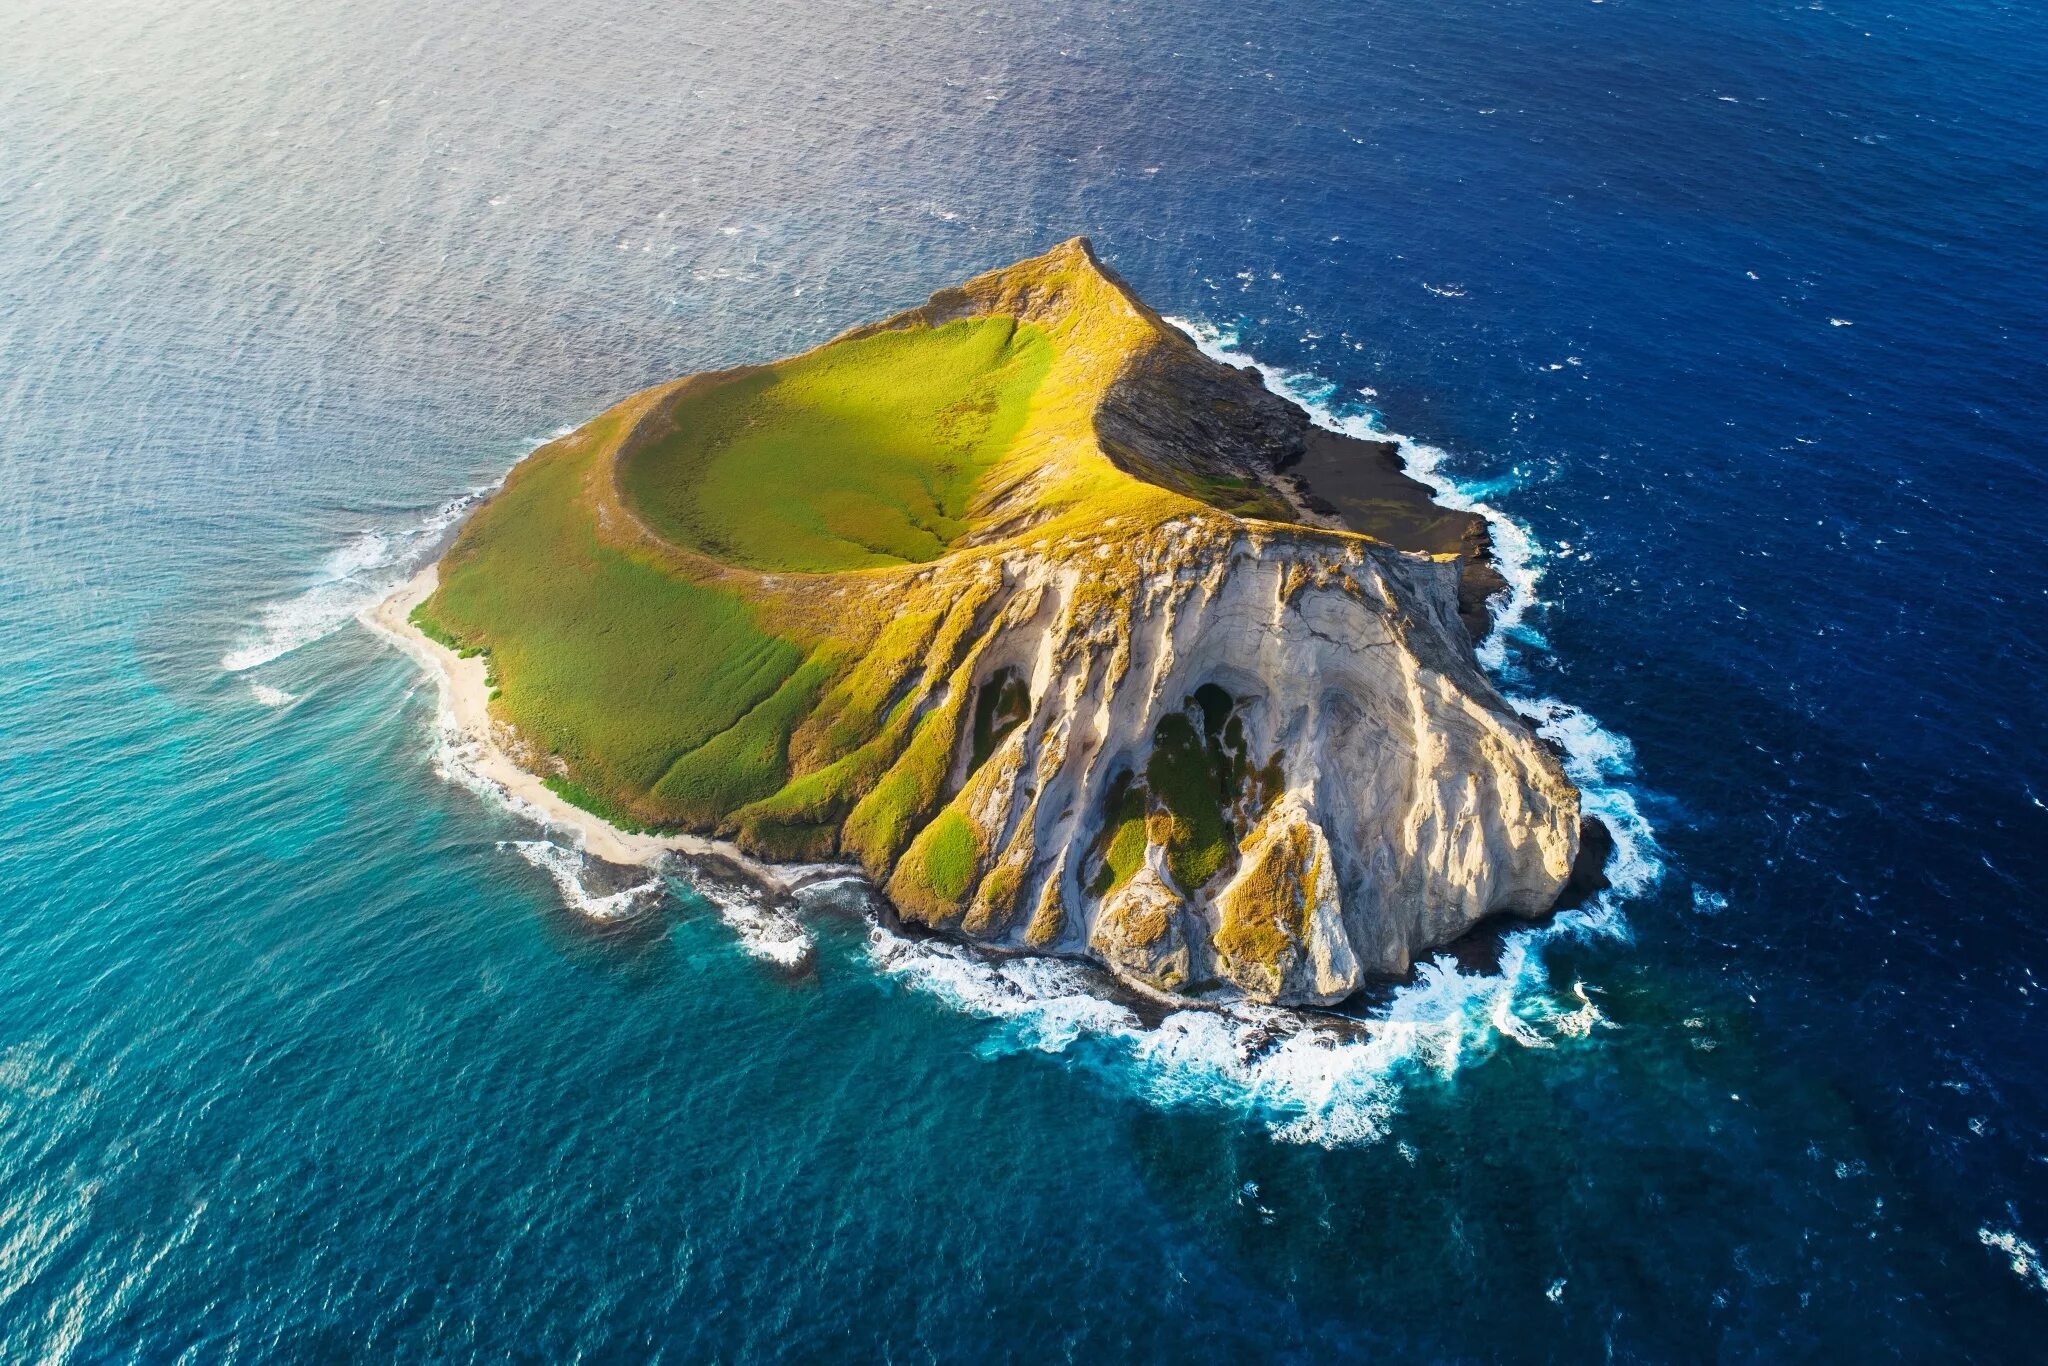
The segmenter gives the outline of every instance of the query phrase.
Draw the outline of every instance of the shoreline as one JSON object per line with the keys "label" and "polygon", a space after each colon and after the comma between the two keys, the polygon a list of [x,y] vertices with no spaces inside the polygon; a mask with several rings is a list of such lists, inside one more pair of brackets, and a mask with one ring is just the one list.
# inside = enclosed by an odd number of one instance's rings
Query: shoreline
{"label": "shoreline", "polygon": [[[878,896],[882,887],[848,864],[800,861],[789,856],[838,850],[844,833],[821,846],[803,826],[804,843],[764,839],[762,856],[745,852],[734,839],[714,838],[712,833],[724,818],[714,804],[709,816],[695,807],[642,806],[663,824],[660,832],[622,828],[571,799],[583,793],[546,775],[568,773],[564,760],[530,742],[510,721],[500,722],[492,714],[491,658],[438,639],[439,629],[417,626],[412,617],[438,588],[438,562],[423,568],[358,614],[360,620],[409,654],[436,679],[441,737],[453,747],[436,768],[467,785],[472,774],[490,785],[487,794],[534,824],[568,833],[567,845],[577,854],[616,867],[658,868],[673,855],[733,883],[748,884],[771,900],[787,901],[791,894],[824,878],[855,880]],[[1270,374],[1256,365],[1230,366],[1230,360],[1206,353],[1190,336],[1180,342],[1190,366],[1224,366],[1242,383],[1257,383],[1261,397],[1257,404],[1239,395],[1255,429],[1248,435],[1233,428],[1216,437],[1249,468],[1234,484],[1263,484],[1284,498],[1305,528],[1363,536],[1397,554],[1422,557],[1451,572],[1449,584],[1439,574],[1431,576],[1431,593],[1453,598],[1446,603],[1433,596],[1419,612],[1444,630],[1451,660],[1485,640],[1493,627],[1491,596],[1508,583],[1498,571],[1489,512],[1454,506],[1454,499],[1409,471],[1401,441],[1336,431],[1316,420],[1317,412],[1304,401],[1270,383]],[[1531,874],[1534,890],[1456,887],[1445,893],[1469,913],[1470,892],[1483,893],[1487,904],[1560,907],[1562,896],[1552,896],[1547,880],[1564,850],[1545,843],[1536,856],[1518,848],[1502,856],[1512,878],[1521,878],[1529,858],[1542,858]],[[614,509],[603,495],[621,496],[617,483],[625,445],[595,446],[571,436],[567,455],[610,461],[611,482],[600,489],[596,516],[602,526],[619,513],[644,542],[677,550],[622,504]],[[1151,962],[1114,940],[1098,941],[1093,924],[1087,924],[1087,951],[1073,955],[1107,969],[1111,976],[1149,998]],[[657,387],[611,409],[617,422],[626,421],[619,444],[635,439],[645,425],[649,404],[691,387],[698,377]],[[937,938],[986,949],[975,933],[945,934],[953,925],[930,917],[933,894],[917,878],[924,865],[914,862],[909,881],[903,883],[912,917],[940,928]],[[1412,977],[1416,965],[1402,939],[1372,964],[1352,963],[1340,971],[1349,984],[1357,984],[1359,974],[1396,981]],[[1169,405],[1148,427],[1142,414],[1131,418],[1133,439],[1143,451],[1182,434],[1173,427],[1174,402],[1190,399],[1177,391],[1149,395]],[[1535,803],[1540,819],[1558,827],[1560,842],[1577,838],[1566,887],[1580,881],[1579,856],[1589,852],[1582,819],[1576,832],[1567,829],[1561,796],[1555,803]],[[1578,797],[1556,757],[1539,746],[1530,748],[1529,771],[1554,782],[1565,796]],[[1527,744],[1532,727],[1503,703],[1495,706],[1510,747]],[[1260,978],[1243,988],[1259,1000],[1293,993]],[[856,840],[850,843],[885,873],[893,859]],[[1421,922],[1414,897],[1386,913]],[[1317,985],[1312,998],[1318,1005],[1335,1004],[1340,992]],[[1177,1005],[1188,999],[1177,991],[1160,989],[1161,1005]],[[902,909],[890,904],[882,923],[901,926]],[[689,811],[688,825],[706,833],[675,829],[677,812]],[[1163,336],[1182,337],[1161,320],[1151,319]],[[1259,445],[1248,458],[1228,441]],[[1108,410],[1111,394],[1098,395],[1098,415]],[[1540,920],[1544,916],[1518,908],[1519,919]],[[1448,926],[1438,925],[1422,933],[1437,939]],[[1331,932],[1342,938],[1351,932],[1339,921]],[[1474,680],[1475,696],[1485,700],[1486,690]],[[885,879],[891,892],[899,889],[898,878]],[[1172,467],[1171,449],[1157,459]],[[603,621],[603,612],[593,607],[586,614]],[[1094,652],[1100,643],[1090,640],[1084,649]],[[1164,883],[1169,899],[1181,895]],[[1151,563],[1132,568],[1149,573]],[[1030,261],[1012,271],[1043,263]],[[1009,278],[997,271],[989,279]],[[1311,629],[1309,635],[1333,639]]]}
{"label": "shoreline", "polygon": [[785,895],[827,877],[866,877],[850,865],[773,865],[760,862],[725,841],[689,834],[657,835],[625,831],[561,797],[499,744],[490,714],[486,663],[481,655],[464,658],[423,634],[410,620],[411,612],[438,587],[438,563],[428,565],[356,616],[361,623],[408,654],[436,684],[440,723],[473,748],[470,765],[514,806],[528,810],[546,828],[567,831],[582,852],[612,865],[654,867],[671,853],[730,866],[771,894]]}
{"label": "shoreline", "polygon": [[580,853],[613,865],[654,869],[672,854],[736,874],[770,897],[785,898],[808,887],[843,880],[856,881],[882,906],[883,926],[898,936],[960,945],[997,959],[1033,957],[1075,962],[1100,971],[1134,1002],[1159,1012],[1188,1008],[1218,1010],[1220,1005],[1169,996],[1121,977],[1111,967],[1091,957],[988,946],[903,924],[873,881],[856,864],[764,864],[724,840],[689,834],[656,835],[626,831],[561,797],[499,744],[488,711],[487,668],[481,655],[465,658],[422,633],[410,620],[411,612],[438,587],[438,560],[356,615],[361,623],[405,652],[436,684],[440,723],[474,748],[468,761],[473,771],[497,789],[508,808],[550,830],[567,830]]}
{"label": "shoreline", "polygon": [[[472,771],[496,788],[507,807],[553,831],[568,831],[578,852],[615,866],[654,869],[673,854],[740,877],[768,896],[782,899],[811,886],[847,879],[860,883],[884,908],[884,926],[899,935],[963,946],[993,959],[1042,958],[1079,963],[1102,972],[1141,1014],[1186,1009],[1227,1012],[1229,1003],[1173,996],[1126,978],[1107,963],[1088,955],[1049,953],[984,944],[903,924],[876,885],[856,865],[833,863],[774,865],[755,859],[727,841],[684,833],[660,835],[626,831],[561,797],[499,744],[488,711],[487,667],[481,655],[464,658],[423,633],[409,620],[411,612],[438,587],[438,562],[429,564],[357,616],[358,621],[408,654],[436,684],[440,723],[473,748],[467,759]],[[1586,887],[1584,871],[1575,866],[1571,884],[1551,911],[1533,921],[1493,915],[1439,950],[1478,962],[1503,934],[1540,925],[1608,884],[1604,876]],[[1406,974],[1369,982],[1355,997],[1328,1007],[1290,1006],[1278,1008],[1349,1029],[1364,1021],[1363,1006],[1416,982],[1420,959]],[[1610,834],[1597,855],[1603,865],[1613,839]]]}
{"label": "shoreline", "polygon": [[1493,630],[1492,597],[1509,587],[1496,562],[1492,530],[1484,515],[1440,502],[1437,491],[1408,471],[1397,440],[1386,437],[1367,438],[1333,431],[1310,423],[1302,457],[1276,472],[1279,481],[1293,481],[1305,510],[1403,551],[1434,556],[1455,555],[1459,566],[1458,611],[1475,647]]}

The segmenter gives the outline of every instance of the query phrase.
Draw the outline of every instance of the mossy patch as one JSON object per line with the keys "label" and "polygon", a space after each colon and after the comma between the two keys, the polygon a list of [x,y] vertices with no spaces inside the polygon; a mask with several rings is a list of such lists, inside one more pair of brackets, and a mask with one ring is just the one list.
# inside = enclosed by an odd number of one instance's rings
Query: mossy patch
{"label": "mossy patch", "polygon": [[1258,846],[1251,860],[1219,904],[1220,923],[1213,939],[1222,967],[1239,985],[1271,995],[1281,991],[1287,967],[1306,938],[1308,900],[1321,873],[1313,830],[1304,822],[1295,822]]}
{"label": "mossy patch", "polygon": [[1105,897],[1127,882],[1142,864],[1148,844],[1163,846],[1168,873],[1184,894],[1204,888],[1231,863],[1242,832],[1254,825],[1282,792],[1283,782],[1278,754],[1258,768],[1250,764],[1238,701],[1218,685],[1205,684],[1185,699],[1182,710],[1165,716],[1155,728],[1152,749],[1142,777],[1124,771],[1113,780],[1104,798],[1103,816],[1083,867],[1090,896]]}
{"label": "mossy patch", "polygon": [[1019,897],[1023,888],[1022,880],[1029,864],[1030,846],[1012,846],[983,878],[962,927],[970,933],[983,937],[1005,931],[1017,916]]}
{"label": "mossy patch", "polygon": [[1142,865],[1147,844],[1147,822],[1148,794],[1142,781],[1126,770],[1113,780],[1104,802],[1104,817],[1087,856],[1093,870],[1088,886],[1089,893],[1098,898],[1109,894],[1130,880]]}
{"label": "mossy patch", "polygon": [[1185,713],[1173,713],[1162,719],[1155,731],[1152,753],[1146,767],[1146,779],[1163,820],[1166,865],[1178,886],[1187,893],[1200,889],[1223,865],[1233,843],[1225,812],[1229,794],[1210,749]]}
{"label": "mossy patch", "polygon": [[572,805],[589,812],[625,831],[639,833],[645,830],[624,808],[568,779],[560,776],[544,776],[541,781],[546,788]]}
{"label": "mossy patch", "polygon": [[922,829],[902,856],[888,885],[892,899],[904,916],[936,928],[951,925],[960,918],[964,899],[973,886],[983,851],[981,839],[973,824],[955,806],[947,806]]}
{"label": "mossy patch", "polygon": [[411,624],[436,643],[459,654],[464,653],[461,641],[451,632],[441,625],[431,612],[427,601],[423,601],[414,607],[408,618]]}
{"label": "mossy patch", "polygon": [[1238,477],[1212,477],[1184,473],[1181,477],[1182,491],[1202,502],[1240,517],[1283,522],[1295,522],[1295,512],[1279,495],[1262,484]]}
{"label": "mossy patch", "polygon": [[791,760],[804,772],[840,760],[869,743],[893,716],[923,673],[922,662],[947,614],[942,608],[901,613],[883,628],[859,660],[825,694],[813,712],[791,738]]}
{"label": "mossy patch", "polygon": [[933,809],[943,791],[959,730],[960,703],[956,700],[930,711],[919,721],[908,744],[885,775],[848,815],[843,844],[871,870],[879,872],[892,863]]}
{"label": "mossy patch", "polygon": [[1041,949],[1048,948],[1056,943],[1066,929],[1066,911],[1057,879],[1047,879],[1041,889],[1040,898],[1025,932],[1025,942],[1032,947]]}
{"label": "mossy patch", "polygon": [[935,896],[947,902],[957,902],[965,896],[973,884],[977,861],[980,854],[979,841],[971,824],[955,809],[947,808],[927,828],[922,842],[928,885]]}
{"label": "mossy patch", "polygon": [[1119,458],[1132,472],[1147,482],[1238,517],[1287,523],[1298,521],[1296,513],[1282,496],[1266,485],[1241,477],[1226,475],[1209,475],[1148,460],[1127,449],[1119,448]]}

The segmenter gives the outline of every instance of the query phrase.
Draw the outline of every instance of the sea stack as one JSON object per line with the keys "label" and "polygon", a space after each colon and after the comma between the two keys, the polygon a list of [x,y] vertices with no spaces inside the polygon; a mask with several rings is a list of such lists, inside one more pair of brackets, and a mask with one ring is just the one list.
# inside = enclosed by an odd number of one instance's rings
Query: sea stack
{"label": "sea stack", "polygon": [[712,835],[757,860],[856,862],[905,921],[993,947],[1091,957],[1137,989],[1173,997],[1332,1005],[1495,914],[1544,915],[1567,886],[1580,850],[1579,796],[1552,753],[1503,702],[1476,663],[1471,641],[1493,578],[1481,520],[1434,504],[1372,444],[1325,433],[1251,374],[1213,361],[1142,303],[1076,239],[786,361],[696,376],[639,393],[529,457],[462,528],[413,624],[442,649],[487,656],[494,740],[563,797],[624,828]]}

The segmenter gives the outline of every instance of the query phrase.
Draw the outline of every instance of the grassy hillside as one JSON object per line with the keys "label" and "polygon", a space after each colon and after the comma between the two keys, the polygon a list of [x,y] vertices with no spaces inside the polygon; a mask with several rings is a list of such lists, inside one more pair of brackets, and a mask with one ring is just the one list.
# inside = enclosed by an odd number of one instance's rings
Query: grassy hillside
{"label": "grassy hillside", "polygon": [[[834,342],[788,361],[647,392],[532,456],[470,520],[441,564],[441,586],[414,616],[424,631],[461,650],[487,652],[498,687],[495,710],[563,795],[617,822],[724,832],[764,855],[809,856],[851,851],[880,867],[896,857],[940,802],[965,704],[916,707],[903,694],[915,679],[945,680],[968,656],[979,598],[946,589],[913,601],[904,588],[858,572],[933,562],[966,531],[980,482],[1013,448],[1058,351],[1045,329],[1010,316],[971,316],[928,325],[915,321]],[[980,720],[985,742],[1015,720],[1022,698],[991,699]],[[804,589],[761,575],[826,575]]]}
{"label": "grassy hillside", "polygon": [[415,616],[428,632],[463,648],[486,649],[499,691],[497,706],[531,748],[553,757],[577,786],[654,821],[664,816],[643,800],[681,756],[727,732],[797,673],[807,651],[761,629],[744,598],[729,589],[694,583],[599,541],[577,491],[595,455],[615,433],[601,418],[583,442],[548,448],[521,465],[502,492],[476,513],[440,567],[440,588]]}
{"label": "grassy hillside", "polygon": [[620,484],[626,501],[660,536],[729,563],[766,571],[828,572],[937,559],[965,530],[969,500],[979,477],[1001,457],[1025,422],[1029,401],[1050,367],[1053,348],[1041,328],[1006,317],[975,317],[933,327],[915,326],[848,340],[785,363],[748,373],[695,395],[673,415],[674,432],[636,450],[621,463]]}
{"label": "grassy hillside", "polygon": [[[1014,894],[1019,868],[984,869],[993,853],[960,805],[962,781],[1009,782],[992,758],[1034,703],[1016,669],[980,670],[1008,554],[1105,536],[1120,546],[1142,545],[1144,528],[1208,507],[1250,512],[1244,480],[1218,479],[1214,497],[1133,477],[1104,454],[1094,426],[1106,393],[1140,354],[1208,365],[1072,244],[941,293],[927,306],[787,360],[647,390],[528,459],[467,524],[441,565],[441,585],[414,620],[456,649],[486,652],[499,692],[493,705],[533,765],[569,798],[619,822],[722,833],[765,857],[853,856],[880,877],[901,862],[938,915],[976,892],[989,907]],[[1208,746],[1185,721],[1128,797],[1129,811],[1101,857],[1109,880],[1127,879],[1157,824],[1175,877],[1199,885],[1229,856]],[[1091,551],[1077,589],[1095,611],[1125,612],[1136,570]]]}

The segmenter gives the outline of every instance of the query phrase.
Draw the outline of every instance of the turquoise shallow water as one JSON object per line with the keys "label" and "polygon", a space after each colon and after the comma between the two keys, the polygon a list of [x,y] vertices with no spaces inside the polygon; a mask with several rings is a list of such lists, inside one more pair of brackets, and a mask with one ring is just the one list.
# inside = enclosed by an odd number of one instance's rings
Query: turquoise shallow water
{"label": "turquoise shallow water", "polygon": [[[21,6],[0,17],[0,1140],[0,1358],[32,1360],[1375,1357],[1446,1359],[2015,1358],[2048,1323],[2039,929],[2048,774],[2040,716],[2048,193],[2041,176],[2048,33],[2019,5],[1654,5],[1082,6],[1060,14],[678,6],[271,7]],[[813,964],[795,975],[758,956],[761,927],[678,879],[653,915],[595,925],[531,857],[544,834],[456,780],[417,671],[350,619],[533,443],[654,379],[787,351],[1080,230],[1154,302],[1337,421],[1412,433],[1411,456],[1509,517],[1528,598],[1490,657],[1506,689],[1543,713],[1632,841],[1632,894],[1485,963],[1434,964],[1356,1039],[1315,1039],[1202,1017],[1142,1023],[1062,968],[1009,967],[876,936],[852,897],[819,896],[802,921]]]}

